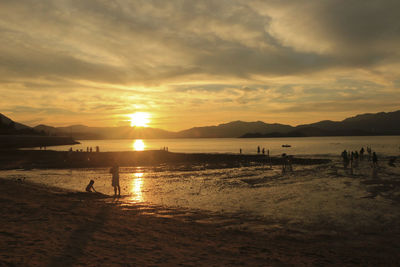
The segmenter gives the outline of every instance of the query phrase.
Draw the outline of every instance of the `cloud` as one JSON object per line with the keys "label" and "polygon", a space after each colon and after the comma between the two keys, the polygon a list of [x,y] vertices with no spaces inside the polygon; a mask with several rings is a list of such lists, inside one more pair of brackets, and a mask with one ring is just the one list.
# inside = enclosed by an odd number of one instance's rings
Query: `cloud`
{"label": "cloud", "polygon": [[400,21],[397,14],[400,9],[400,2],[393,0],[374,1],[349,0],[291,0],[285,1],[265,0],[187,0],[138,0],[134,1],[110,0],[80,1],[76,0],[43,1],[23,0],[16,1],[4,0],[0,6],[0,89],[4,96],[0,103],[0,109],[13,110],[23,118],[19,106],[41,109],[52,108],[55,114],[72,119],[63,110],[79,112],[97,124],[101,115],[108,124],[110,116],[142,110],[153,112],[174,127],[182,128],[193,123],[190,118],[184,119],[182,113],[190,117],[204,115],[204,121],[211,118],[223,121],[230,117],[262,119],[263,114],[276,113],[279,118],[288,117],[287,113],[307,105],[325,111],[324,103],[346,105],[347,98],[357,99],[360,104],[353,112],[365,110],[380,95],[379,101],[391,103],[397,97],[396,90],[400,73]]}

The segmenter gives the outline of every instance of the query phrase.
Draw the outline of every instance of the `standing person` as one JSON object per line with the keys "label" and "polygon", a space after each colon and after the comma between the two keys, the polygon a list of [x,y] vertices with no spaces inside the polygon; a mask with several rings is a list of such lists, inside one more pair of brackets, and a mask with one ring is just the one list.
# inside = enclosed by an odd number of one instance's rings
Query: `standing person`
{"label": "standing person", "polygon": [[286,153],[283,153],[282,156],[282,174],[285,174],[286,173],[287,161],[287,157]]}
{"label": "standing person", "polygon": [[373,164],[373,168],[379,167],[378,166],[378,160],[377,156],[375,152],[373,152],[372,157]]}
{"label": "standing person", "polygon": [[370,149],[372,148],[367,146],[368,160],[369,161],[371,161],[371,152],[372,150]]}
{"label": "standing person", "polygon": [[355,151],[354,156],[354,167],[357,168],[358,166],[358,162],[359,156],[358,151]]}
{"label": "standing person", "polygon": [[257,154],[260,154],[260,146],[258,146],[257,149]]}
{"label": "standing person", "polygon": [[347,169],[349,162],[349,160],[348,155],[346,150],[344,150],[341,155],[343,159],[343,163],[344,169]]}
{"label": "standing person", "polygon": [[364,152],[365,152],[364,148],[362,147],[360,151],[360,160],[363,161]]}
{"label": "standing person", "polygon": [[113,167],[110,170],[111,175],[112,173],[112,185],[114,188],[114,196],[116,196],[117,194],[117,190],[118,188],[118,196],[120,196],[120,192],[119,177],[119,168],[117,164],[115,163]]}
{"label": "standing person", "polygon": [[354,153],[352,150],[350,158],[350,172],[352,176],[353,174],[354,160]]}

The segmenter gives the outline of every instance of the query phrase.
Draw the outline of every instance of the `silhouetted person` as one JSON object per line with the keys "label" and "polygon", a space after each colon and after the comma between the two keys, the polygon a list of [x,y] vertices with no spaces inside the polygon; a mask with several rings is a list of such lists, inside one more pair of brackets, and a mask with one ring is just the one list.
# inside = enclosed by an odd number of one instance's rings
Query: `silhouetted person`
{"label": "silhouetted person", "polygon": [[264,156],[265,152],[265,148],[262,148],[262,153]]}
{"label": "silhouetted person", "polygon": [[86,188],[86,192],[92,192],[93,189],[93,192],[97,192],[96,191],[93,185],[94,184],[94,180],[90,180],[90,181]]}
{"label": "silhouetted person", "polygon": [[349,160],[348,155],[346,150],[344,150],[341,154],[343,161],[344,170],[345,169],[347,169],[349,162]]}
{"label": "silhouetted person", "polygon": [[358,162],[359,156],[358,151],[355,151],[354,156],[354,167],[357,168],[358,166]]}
{"label": "silhouetted person", "polygon": [[282,156],[282,174],[286,173],[287,161],[287,157],[286,153],[283,153]]}
{"label": "silhouetted person", "polygon": [[96,146],[96,152],[100,152],[100,150],[99,146]]}
{"label": "silhouetted person", "polygon": [[241,147],[239,152],[241,153],[239,154],[242,154],[242,150]]}
{"label": "silhouetted person", "polygon": [[120,192],[119,177],[119,168],[117,164],[113,164],[115,165],[110,169],[110,173],[112,174],[112,185],[114,188],[114,194],[116,197],[117,193],[117,188],[118,190],[118,196],[120,196]]}
{"label": "silhouetted person", "polygon": [[352,150],[350,158],[350,168],[351,174],[353,174],[354,160],[354,153]]}
{"label": "silhouetted person", "polygon": [[89,151],[92,152],[92,147],[90,147]]}
{"label": "silhouetted person", "polygon": [[378,160],[377,156],[375,152],[373,152],[372,156],[373,168],[379,167],[378,166]]}
{"label": "silhouetted person", "polygon": [[260,146],[258,146],[257,149],[257,154],[260,154]]}
{"label": "silhouetted person", "polygon": [[368,161],[371,161],[371,153],[372,151],[370,147],[367,147],[368,159]]}
{"label": "silhouetted person", "polygon": [[287,166],[290,172],[291,171],[292,173],[293,169],[292,164],[293,158],[293,157],[294,156],[290,155],[288,156],[287,157]]}
{"label": "silhouetted person", "polygon": [[360,151],[360,160],[362,161],[364,156],[364,152],[365,152],[364,148],[362,147]]}

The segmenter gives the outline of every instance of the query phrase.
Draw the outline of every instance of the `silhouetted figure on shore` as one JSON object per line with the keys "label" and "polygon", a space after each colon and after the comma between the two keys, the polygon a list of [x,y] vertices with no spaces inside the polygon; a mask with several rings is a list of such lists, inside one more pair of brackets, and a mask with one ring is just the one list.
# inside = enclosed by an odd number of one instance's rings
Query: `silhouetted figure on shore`
{"label": "silhouetted figure on shore", "polygon": [[96,146],[96,152],[100,152],[100,150],[99,146]]}
{"label": "silhouetted figure on shore", "polygon": [[286,173],[287,163],[287,157],[286,153],[283,153],[282,156],[282,174],[285,174]]}
{"label": "silhouetted figure on shore", "polygon": [[286,162],[288,170],[291,172],[293,171],[293,167],[292,164],[293,160],[293,156],[292,155],[288,155],[290,156],[287,156],[287,160]]}
{"label": "silhouetted figure on shore", "polygon": [[112,173],[112,185],[114,188],[114,196],[116,196],[117,195],[117,191],[118,189],[118,196],[120,196],[120,192],[119,177],[119,168],[117,164],[115,163],[113,167],[110,170],[111,175]]}
{"label": "silhouetted figure on shore", "polygon": [[344,170],[345,169],[347,169],[349,162],[349,160],[348,155],[346,150],[344,150],[341,154],[343,161]]}
{"label": "silhouetted figure on shore", "polygon": [[260,154],[260,146],[258,146],[257,149],[257,154]]}
{"label": "silhouetted figure on shore", "polygon": [[365,151],[363,147],[362,147],[360,151],[360,159],[362,162],[364,157],[364,153]]}
{"label": "silhouetted figure on shore", "polygon": [[350,157],[350,172],[352,176],[353,174],[354,160],[354,153],[352,150]]}
{"label": "silhouetted figure on shore", "polygon": [[373,168],[379,167],[378,166],[378,160],[377,156],[375,152],[373,152],[372,156]]}
{"label": "silhouetted figure on shore", "polygon": [[89,152],[90,150],[90,153],[93,151],[91,146]]}
{"label": "silhouetted figure on shore", "polygon": [[242,154],[242,149],[240,147],[239,153]]}
{"label": "silhouetted figure on shore", "polygon": [[355,151],[354,154],[354,167],[357,168],[358,167],[358,163],[359,157],[358,151]]}
{"label": "silhouetted figure on shore", "polygon": [[368,160],[369,161],[371,161],[371,152],[372,152],[371,148],[367,146]]}
{"label": "silhouetted figure on shore", "polygon": [[96,192],[96,191],[93,185],[94,185],[94,180],[90,180],[90,181],[86,188],[86,192]]}
{"label": "silhouetted figure on shore", "polygon": [[265,148],[262,148],[262,154],[265,155]]}

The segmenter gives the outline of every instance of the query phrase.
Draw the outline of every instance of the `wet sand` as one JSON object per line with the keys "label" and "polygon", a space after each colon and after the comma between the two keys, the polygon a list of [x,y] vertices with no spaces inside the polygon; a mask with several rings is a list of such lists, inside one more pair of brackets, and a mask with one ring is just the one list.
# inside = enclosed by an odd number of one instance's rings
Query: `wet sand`
{"label": "wet sand", "polygon": [[[243,229],[227,229],[222,222],[199,223],[217,215],[199,211],[174,210],[143,204],[123,206],[112,198],[94,194],[68,192],[60,189],[50,188],[24,182],[0,179],[0,265],[11,266],[172,266],[180,265],[189,266],[277,266],[288,265],[305,266],[316,265],[325,266],[329,265],[344,266],[354,265],[393,266],[398,265],[400,257],[399,233],[391,229],[363,229],[359,232],[337,232],[325,225],[315,226],[315,232],[293,232],[288,229],[254,232]],[[319,228],[324,229],[324,233],[332,232],[332,234],[320,234]]]}

